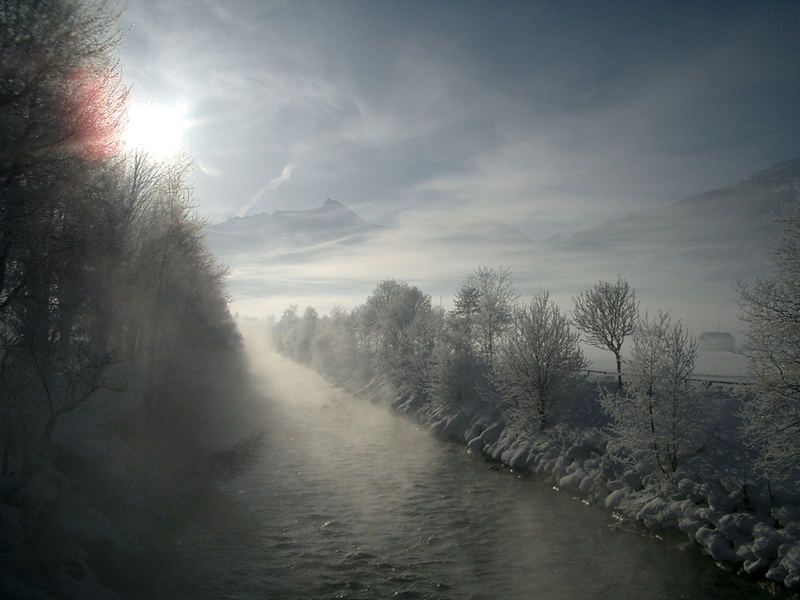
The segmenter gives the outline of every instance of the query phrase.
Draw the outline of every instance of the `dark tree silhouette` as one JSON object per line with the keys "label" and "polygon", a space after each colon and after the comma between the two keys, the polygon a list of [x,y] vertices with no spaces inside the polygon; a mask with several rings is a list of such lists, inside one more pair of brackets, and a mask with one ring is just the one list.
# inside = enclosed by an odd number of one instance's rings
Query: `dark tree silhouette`
{"label": "dark tree silhouette", "polygon": [[623,388],[621,348],[626,337],[635,331],[639,307],[635,294],[628,281],[619,276],[616,282],[600,281],[592,287],[573,299],[574,306],[573,319],[575,326],[585,334],[585,341],[594,346],[612,351],[615,355],[619,389]]}

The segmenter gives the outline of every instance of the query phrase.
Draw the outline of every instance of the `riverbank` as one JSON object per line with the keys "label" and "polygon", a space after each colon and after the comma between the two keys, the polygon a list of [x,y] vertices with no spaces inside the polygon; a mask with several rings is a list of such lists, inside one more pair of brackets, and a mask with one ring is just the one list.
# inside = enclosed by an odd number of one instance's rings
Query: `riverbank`
{"label": "riverbank", "polygon": [[[557,489],[580,495],[585,501],[601,504],[621,522],[632,519],[653,531],[671,529],[680,530],[707,552],[721,567],[738,571],[744,578],[759,581],[776,593],[800,589],[800,505],[787,490],[769,488],[747,480],[747,466],[724,460],[730,441],[710,433],[707,445],[672,477],[665,479],[643,464],[630,464],[616,447],[614,437],[602,427],[577,426],[566,421],[545,429],[533,431],[507,425],[498,411],[479,401],[453,408],[397,394],[386,381],[376,378],[366,383],[352,379],[332,382],[355,395],[375,401],[388,397],[396,411],[413,419],[433,433],[464,444],[473,452],[480,452],[512,469],[529,471],[537,477],[551,481]],[[714,388],[703,393],[703,400],[714,407],[719,419],[735,419],[738,398],[723,388]],[[726,465],[725,471],[719,472],[719,464]],[[591,393],[592,385],[581,392]]]}

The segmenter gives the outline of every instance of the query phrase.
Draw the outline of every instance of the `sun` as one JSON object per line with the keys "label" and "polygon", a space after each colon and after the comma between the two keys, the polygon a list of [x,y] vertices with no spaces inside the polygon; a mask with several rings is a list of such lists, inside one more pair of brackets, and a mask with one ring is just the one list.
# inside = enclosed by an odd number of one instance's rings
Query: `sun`
{"label": "sun", "polygon": [[188,123],[186,119],[186,108],[180,105],[168,106],[133,100],[128,107],[128,120],[122,139],[126,149],[142,151],[157,159],[165,159],[173,156],[181,150],[184,144],[184,134],[188,127]]}

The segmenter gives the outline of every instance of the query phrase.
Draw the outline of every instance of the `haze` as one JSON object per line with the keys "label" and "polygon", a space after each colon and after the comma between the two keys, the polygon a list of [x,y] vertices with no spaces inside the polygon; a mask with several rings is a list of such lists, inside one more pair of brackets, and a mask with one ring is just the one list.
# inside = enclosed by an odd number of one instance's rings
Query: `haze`
{"label": "haze", "polygon": [[[445,303],[463,276],[482,263],[512,267],[524,295],[545,286],[564,302],[584,286],[621,271],[656,304],[681,312],[697,305],[696,328],[736,327],[735,279],[759,275],[749,268],[715,277],[715,290],[683,303],[682,263],[671,257],[669,284],[654,287],[624,271],[620,257],[611,256],[603,263],[535,257],[509,240],[475,245],[459,234],[464,221],[509,225],[536,242],[544,242],[744,179],[756,171],[798,156],[800,85],[798,69],[800,10],[795,2],[645,5],[577,3],[381,2],[193,2],[132,0],[122,18],[129,28],[122,54],[126,79],[134,83],[134,96],[165,105],[186,107],[185,145],[196,158],[195,197],[198,212],[213,224],[231,217],[318,207],[326,197],[338,200],[368,222],[390,228],[363,246],[314,250],[314,263],[278,263],[274,254],[220,258],[233,267],[232,306],[244,314],[278,314],[287,303],[312,304],[324,310],[335,304],[359,304],[380,278],[408,279]],[[726,229],[725,213],[712,227]],[[695,272],[698,254],[685,267]]]}

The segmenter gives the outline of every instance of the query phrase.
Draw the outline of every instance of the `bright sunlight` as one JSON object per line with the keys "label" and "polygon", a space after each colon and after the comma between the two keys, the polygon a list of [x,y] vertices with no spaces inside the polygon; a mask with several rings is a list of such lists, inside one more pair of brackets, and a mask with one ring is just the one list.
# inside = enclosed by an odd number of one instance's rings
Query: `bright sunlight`
{"label": "bright sunlight", "polygon": [[168,158],[178,153],[182,146],[184,133],[188,127],[188,123],[185,118],[186,108],[178,105],[169,107],[149,102],[132,101],[128,108],[128,121],[122,141],[129,150],[140,150],[158,159]]}

